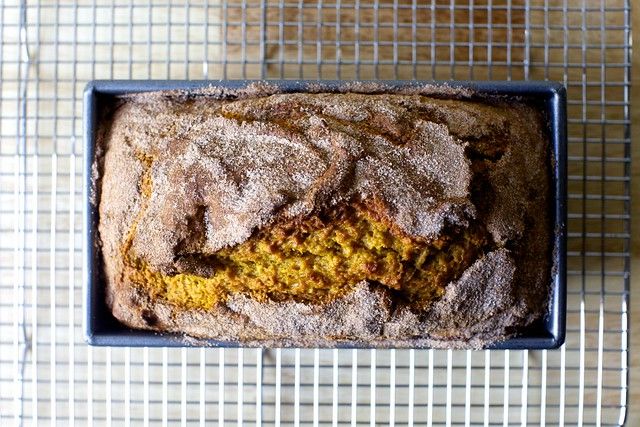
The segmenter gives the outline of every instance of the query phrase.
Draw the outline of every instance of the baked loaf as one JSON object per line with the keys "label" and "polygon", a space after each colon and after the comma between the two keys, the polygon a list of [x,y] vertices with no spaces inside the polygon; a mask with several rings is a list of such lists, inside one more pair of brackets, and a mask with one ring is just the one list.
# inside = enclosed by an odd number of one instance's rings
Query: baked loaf
{"label": "baked loaf", "polygon": [[357,87],[345,93],[281,93],[265,85],[237,91],[163,92],[122,97],[102,119],[94,168],[107,302],[117,320],[133,328],[178,332],[193,337],[267,346],[333,346],[344,343],[366,346],[479,348],[514,335],[546,314],[551,277],[550,150],[540,111],[513,100],[478,98],[463,93],[435,94],[423,87],[392,93]]}

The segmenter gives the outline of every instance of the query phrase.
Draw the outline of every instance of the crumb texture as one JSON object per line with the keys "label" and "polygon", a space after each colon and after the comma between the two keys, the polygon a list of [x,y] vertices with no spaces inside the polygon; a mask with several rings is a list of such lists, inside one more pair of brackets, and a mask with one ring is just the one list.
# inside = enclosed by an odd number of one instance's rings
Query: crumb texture
{"label": "crumb texture", "polygon": [[96,160],[100,237],[105,268],[107,302],[116,318],[131,327],[183,333],[197,337],[238,342],[248,345],[331,346],[343,342],[384,347],[479,347],[509,337],[545,314],[551,273],[550,184],[550,154],[541,114],[529,105],[501,100],[460,100],[422,95],[418,88],[400,93],[279,93],[258,88],[241,94],[206,94],[156,93],[124,97],[102,123]]}

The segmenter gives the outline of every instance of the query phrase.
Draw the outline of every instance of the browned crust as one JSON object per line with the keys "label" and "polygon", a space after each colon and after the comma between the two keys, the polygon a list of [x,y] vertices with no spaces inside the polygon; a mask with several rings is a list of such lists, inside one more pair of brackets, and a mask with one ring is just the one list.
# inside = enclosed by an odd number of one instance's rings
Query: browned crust
{"label": "browned crust", "polygon": [[[444,297],[422,312],[416,313],[394,299],[389,290],[375,284],[362,282],[349,294],[323,306],[289,302],[258,303],[238,294],[210,311],[181,310],[150,298],[123,279],[121,248],[141,209],[142,201],[140,184],[145,169],[138,152],[153,156],[169,141],[185,149],[207,131],[207,121],[216,116],[220,103],[210,98],[187,98],[183,95],[151,94],[127,99],[110,120],[104,123],[104,137],[97,141],[105,158],[97,158],[96,164],[104,162],[104,170],[98,183],[100,220],[99,229],[105,268],[107,301],[116,319],[133,328],[178,332],[197,337],[236,342],[250,346],[332,346],[342,343],[382,347],[420,347],[479,348],[510,336],[545,314],[550,280],[549,149],[540,114],[530,107],[514,103],[493,102],[489,105],[464,101],[443,101],[422,97],[423,110],[415,112],[442,132],[443,150],[455,149],[451,143],[464,147],[470,181],[465,196],[460,197],[460,188],[450,187],[451,194],[435,195],[435,206],[447,206],[439,211],[427,203],[399,204],[389,211],[390,198],[399,194],[375,194],[382,216],[406,232],[420,238],[432,238],[442,231],[442,227],[421,228],[403,220],[404,216],[426,218],[442,214],[459,227],[467,227],[469,221],[482,223],[493,237],[493,245],[490,251],[480,256],[463,275],[448,285]],[[348,179],[340,188],[320,178],[314,185],[315,198],[307,201],[312,209],[354,196],[358,191]],[[260,114],[260,108],[275,108],[279,103],[265,103],[260,87],[241,98],[243,114]],[[161,269],[166,267],[160,253],[145,253],[144,245],[163,240],[133,241],[133,248]],[[282,215],[282,208],[266,215],[257,226],[266,226]],[[159,223],[141,221],[135,236],[143,236]],[[183,208],[183,200],[176,200],[177,205],[158,210],[157,215],[167,215]],[[349,94],[332,102],[349,112]],[[376,125],[392,140],[395,127],[383,124]],[[308,189],[303,189],[289,204],[308,196]],[[246,234],[231,237],[227,244],[246,239]],[[303,101],[295,96],[287,100],[289,107]],[[159,129],[167,134],[159,138],[151,131]],[[431,171],[442,171],[442,165],[433,165]],[[297,137],[287,133],[278,135],[286,139]],[[176,185],[177,175],[166,185]],[[411,106],[412,94],[405,94]],[[267,128],[266,134],[280,131]],[[197,123],[205,123],[199,132]]]}

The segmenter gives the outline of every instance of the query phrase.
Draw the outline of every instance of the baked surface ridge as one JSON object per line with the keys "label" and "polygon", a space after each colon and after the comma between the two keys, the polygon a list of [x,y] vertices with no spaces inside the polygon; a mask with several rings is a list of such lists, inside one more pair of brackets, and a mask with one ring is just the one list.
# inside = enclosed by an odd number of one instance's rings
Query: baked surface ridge
{"label": "baked surface ridge", "polygon": [[97,149],[99,229],[108,303],[115,317],[130,327],[183,333],[196,337],[260,345],[330,346],[345,342],[370,346],[421,347],[478,347],[507,338],[546,314],[551,274],[550,153],[542,116],[535,108],[514,101],[445,99],[418,94],[307,93],[239,95],[227,99],[167,92],[123,97],[102,124]]}

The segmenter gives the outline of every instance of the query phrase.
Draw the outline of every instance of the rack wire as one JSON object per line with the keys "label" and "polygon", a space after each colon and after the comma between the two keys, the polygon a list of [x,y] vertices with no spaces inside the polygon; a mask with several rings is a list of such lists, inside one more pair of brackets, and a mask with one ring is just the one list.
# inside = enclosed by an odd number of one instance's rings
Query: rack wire
{"label": "rack wire", "polygon": [[[0,425],[211,425],[215,424],[318,425],[406,424],[411,425],[623,425],[627,408],[630,186],[630,0],[456,0],[421,2],[414,0],[246,0],[242,2],[63,1],[4,1],[0,7]],[[296,78],[319,79],[546,79],[564,82],[569,92],[569,153],[568,332],[566,344],[558,351],[315,350],[91,348],[84,344],[81,330],[84,287],[82,209],[83,183],[81,109],[83,84],[97,78],[138,79]]]}

